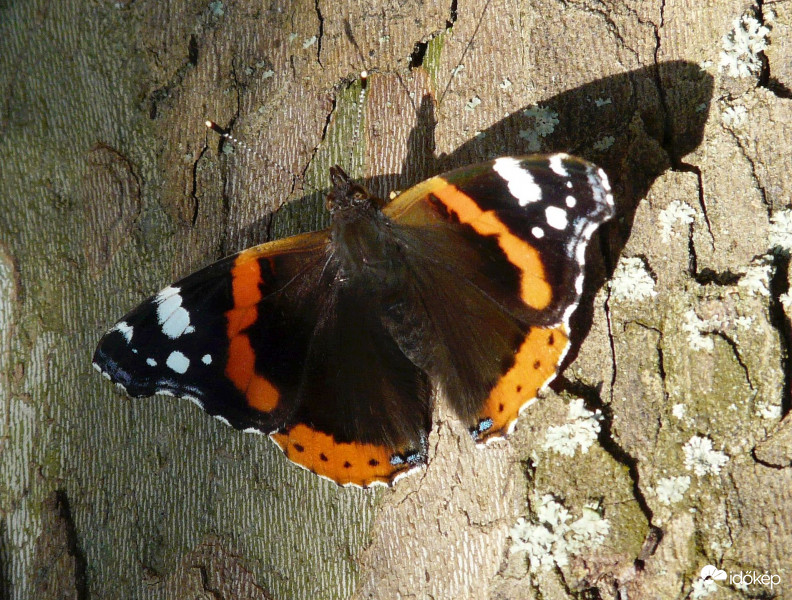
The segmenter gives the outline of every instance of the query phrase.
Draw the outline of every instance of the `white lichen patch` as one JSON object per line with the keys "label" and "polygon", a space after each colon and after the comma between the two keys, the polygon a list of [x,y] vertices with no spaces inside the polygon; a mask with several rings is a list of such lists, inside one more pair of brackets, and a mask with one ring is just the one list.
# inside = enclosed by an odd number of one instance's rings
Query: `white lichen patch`
{"label": "white lichen patch", "polygon": [[685,469],[693,471],[695,475],[699,476],[710,475],[717,475],[725,464],[729,461],[729,457],[724,453],[713,449],[712,441],[708,438],[699,436],[693,436],[683,447]]}
{"label": "white lichen patch", "polygon": [[682,330],[687,333],[688,337],[689,347],[693,350],[699,350],[712,351],[714,348],[714,343],[711,337],[703,334],[712,329],[712,324],[698,317],[694,310],[690,309],[685,314],[685,321],[682,325]]}
{"label": "white lichen patch", "polygon": [[661,229],[661,238],[664,243],[668,243],[673,236],[676,235],[678,230],[677,225],[686,226],[693,223],[696,213],[694,209],[684,202],[678,200],[674,200],[659,214],[658,219]]}
{"label": "white lichen patch", "polygon": [[601,545],[610,531],[610,523],[592,506],[583,507],[581,517],[573,521],[570,512],[551,495],[547,494],[536,499],[536,517],[531,522],[521,517],[509,533],[512,543],[510,553],[527,552],[532,572],[567,566],[571,557]]}
{"label": "white lichen patch", "polygon": [[317,36],[313,36],[309,38],[308,38],[303,41],[302,48],[306,49],[314,45],[318,40]]}
{"label": "white lichen patch", "polygon": [[753,264],[745,268],[743,277],[737,283],[738,287],[742,288],[750,294],[759,296],[770,297],[770,289],[769,291],[771,272],[773,268],[772,263],[764,259],[759,259]]}
{"label": "white lichen patch", "polygon": [[691,592],[690,597],[693,600],[698,600],[706,597],[717,591],[718,589],[717,583],[711,579],[703,579],[699,578],[694,581]]}
{"label": "white lichen patch", "polygon": [[686,412],[686,405],[679,403],[672,406],[672,414],[675,418],[681,420],[685,418]]}
{"label": "white lichen patch", "polygon": [[659,479],[655,488],[655,493],[660,503],[669,506],[682,500],[690,486],[691,480],[690,476],[682,476],[670,477]]}
{"label": "white lichen patch", "polygon": [[533,120],[533,128],[519,130],[519,137],[528,141],[528,150],[535,153],[541,149],[541,139],[546,137],[552,133],[559,122],[557,114],[549,109],[536,106],[523,110],[523,115]]}
{"label": "white lichen patch", "polygon": [[478,96],[475,96],[467,102],[465,106],[465,110],[470,111],[474,111],[482,102]]}
{"label": "white lichen patch", "polygon": [[757,403],[755,412],[758,417],[768,420],[779,420],[782,415],[782,406],[779,404],[774,404],[766,402]]}
{"label": "white lichen patch", "polygon": [[788,293],[785,293],[779,296],[779,300],[784,310],[788,312],[792,311],[792,294]]}
{"label": "white lichen patch", "polygon": [[734,20],[732,30],[723,37],[722,51],[720,57],[720,67],[731,77],[738,77],[743,78],[755,76],[760,72],[762,64],[759,54],[767,48],[770,30],[750,15],[745,15]]}
{"label": "white lichen patch", "polygon": [[560,426],[552,426],[548,427],[545,437],[543,448],[568,457],[574,456],[578,448],[583,453],[587,453],[589,449],[595,442],[600,431],[601,411],[597,410],[593,412],[586,409],[582,399],[575,399],[570,402],[568,410],[568,422]]}
{"label": "white lichen patch", "polygon": [[746,329],[752,329],[754,321],[754,317],[750,316],[739,316],[734,319],[735,325],[741,328]]}
{"label": "white lichen patch", "polygon": [[785,209],[776,212],[771,218],[769,232],[769,241],[771,249],[779,248],[783,250],[792,251],[792,209]]}
{"label": "white lichen patch", "polygon": [[599,151],[603,151],[609,148],[614,144],[615,140],[614,136],[605,136],[593,144],[593,149]]}
{"label": "white lichen patch", "polygon": [[722,122],[727,128],[738,129],[745,123],[747,115],[747,110],[745,106],[739,105],[727,107],[722,114]]}
{"label": "white lichen patch", "polygon": [[637,257],[622,258],[619,261],[610,282],[611,296],[617,300],[627,300],[640,301],[657,296],[653,279],[646,269],[643,260]]}

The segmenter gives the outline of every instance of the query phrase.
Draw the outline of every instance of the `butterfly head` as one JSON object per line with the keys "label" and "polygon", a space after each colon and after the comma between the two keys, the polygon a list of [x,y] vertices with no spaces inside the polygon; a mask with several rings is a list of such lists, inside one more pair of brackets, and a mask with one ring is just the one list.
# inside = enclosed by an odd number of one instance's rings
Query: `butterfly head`
{"label": "butterfly head", "polygon": [[355,182],[338,166],[330,167],[330,173],[332,188],[326,199],[327,210],[334,216],[347,213],[359,213],[363,211],[375,211],[382,207],[385,202],[373,195],[363,186]]}

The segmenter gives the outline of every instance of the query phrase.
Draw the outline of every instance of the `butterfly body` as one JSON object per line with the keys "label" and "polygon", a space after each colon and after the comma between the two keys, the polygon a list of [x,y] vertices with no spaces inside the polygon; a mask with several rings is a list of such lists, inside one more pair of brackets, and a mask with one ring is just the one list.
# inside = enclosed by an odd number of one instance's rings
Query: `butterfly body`
{"label": "butterfly body", "polygon": [[102,338],[94,357],[95,367],[134,396],[168,393],[189,398],[234,428],[268,434],[294,462],[341,484],[390,483],[424,462],[435,388],[439,388],[479,443],[508,433],[519,413],[554,376],[568,346],[569,318],[581,295],[585,247],[595,228],[614,214],[606,175],[590,163],[565,155],[501,158],[428,179],[384,205],[335,166],[331,171],[332,189],[326,200],[333,219],[328,230],[263,244],[222,260],[170,286],[132,311]]}

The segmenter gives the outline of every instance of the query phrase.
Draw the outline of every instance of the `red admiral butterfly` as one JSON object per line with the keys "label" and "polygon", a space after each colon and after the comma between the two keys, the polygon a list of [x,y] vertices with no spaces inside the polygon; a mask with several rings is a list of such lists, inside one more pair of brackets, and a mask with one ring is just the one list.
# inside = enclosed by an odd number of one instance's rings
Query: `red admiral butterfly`
{"label": "red admiral butterfly", "polygon": [[581,296],[586,245],[595,229],[614,214],[613,199],[605,172],[586,161],[562,154],[502,158],[461,168],[422,182],[387,204],[350,179],[338,166],[331,169],[332,188],[326,199],[333,223],[329,229],[262,244],[221,260],[166,288],[123,317],[101,340],[93,358],[95,368],[135,398],[159,393],[188,398],[231,427],[269,435],[291,461],[340,484],[391,483],[426,461],[426,440],[431,424],[433,385],[441,389],[458,417],[468,424],[475,441],[484,442],[510,432],[521,410],[553,379],[569,345],[569,319]]}

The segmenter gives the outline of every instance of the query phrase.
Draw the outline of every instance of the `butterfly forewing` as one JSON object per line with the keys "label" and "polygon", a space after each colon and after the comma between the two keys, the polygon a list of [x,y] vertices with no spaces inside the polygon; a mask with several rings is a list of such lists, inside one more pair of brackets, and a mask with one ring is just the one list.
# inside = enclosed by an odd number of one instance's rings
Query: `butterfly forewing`
{"label": "butterfly forewing", "polygon": [[[166,288],[127,314],[101,340],[94,355],[94,366],[134,397],[164,393],[192,399],[210,413],[240,429],[252,428],[267,434],[277,428],[293,408],[273,397],[277,390],[295,390],[300,378],[299,360],[307,345],[307,334],[287,308],[306,292],[311,294],[318,288],[312,284],[318,277],[329,240],[325,232],[296,237],[252,248],[213,264]],[[266,315],[271,334],[251,342],[247,330],[258,318],[260,309],[275,306]]]}
{"label": "butterfly forewing", "polygon": [[[418,291],[441,342],[434,373],[460,417],[469,423],[476,439],[482,441],[507,433],[519,413],[554,376],[568,348],[569,317],[581,296],[586,245],[595,229],[613,215],[613,200],[605,173],[588,162],[562,154],[545,156],[507,157],[472,167],[465,167],[431,179],[399,195],[383,211],[403,228],[407,260],[419,277]],[[429,287],[427,281],[437,281],[440,285]]]}

